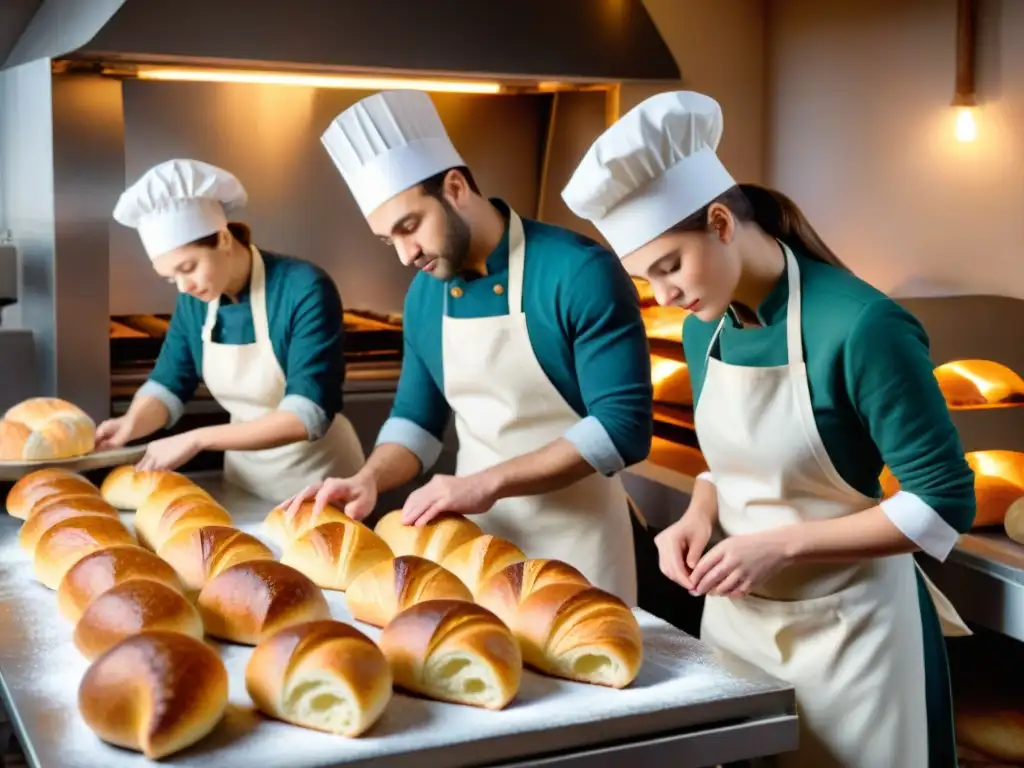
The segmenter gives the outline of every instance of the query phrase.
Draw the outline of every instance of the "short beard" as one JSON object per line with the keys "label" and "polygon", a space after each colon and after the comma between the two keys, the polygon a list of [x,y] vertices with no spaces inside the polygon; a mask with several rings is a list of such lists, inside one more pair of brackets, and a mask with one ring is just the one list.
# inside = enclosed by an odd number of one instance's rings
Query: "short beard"
{"label": "short beard", "polygon": [[431,274],[435,278],[445,281],[451,280],[461,271],[469,255],[471,243],[471,230],[468,224],[448,202],[445,198],[441,197],[440,202],[445,211],[446,221],[444,242],[438,254],[427,254],[427,261],[435,260],[436,264]]}

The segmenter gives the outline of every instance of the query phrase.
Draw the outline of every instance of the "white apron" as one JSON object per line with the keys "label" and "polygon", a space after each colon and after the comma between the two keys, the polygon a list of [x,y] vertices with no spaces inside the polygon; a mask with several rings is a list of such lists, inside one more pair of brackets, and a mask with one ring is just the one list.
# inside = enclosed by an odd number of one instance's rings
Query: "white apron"
{"label": "white apron", "polygon": [[[240,345],[216,343],[211,340],[220,302],[219,298],[209,303],[207,317],[202,331],[203,349],[202,377],[211,394],[230,415],[232,423],[252,421],[276,410],[285,393],[286,377],[275,354],[270,337],[266,300],[264,263],[260,252],[253,246],[250,286],[250,300],[255,336],[255,343]],[[315,441],[303,441],[264,450],[225,453],[224,475],[229,482],[266,500],[277,502],[297,493],[307,486],[333,476],[347,477],[357,472],[364,462],[362,447],[350,422],[339,413],[324,437]]]}
{"label": "white apron", "polygon": [[[512,210],[509,222],[508,316],[458,319],[447,316],[451,290],[446,296],[443,323],[443,363],[445,396],[455,416],[459,447],[456,475],[468,475],[541,448],[561,436],[580,419],[546,376],[532,349],[522,306],[522,290],[526,252],[522,221]],[[578,568],[594,585],[618,596],[631,607],[636,605],[637,582],[632,530],[626,493],[620,479],[595,474],[561,490],[536,496],[500,499],[488,513],[473,517],[486,532],[511,540],[531,558],[559,559]]]}
{"label": "white apron", "polygon": [[[785,569],[746,598],[707,597],[700,636],[725,656],[734,655],[795,686],[800,720],[800,748],[779,760],[787,768],[927,768],[929,755],[921,617],[913,556],[909,554],[842,564],[801,564]],[[802,345],[800,267],[785,245],[789,291],[787,318],[788,365],[766,368],[729,365],[712,356],[725,321],[720,324],[709,346],[705,381],[695,415],[697,436],[717,489],[720,527],[728,537],[810,520],[831,519],[853,514],[877,505],[878,500],[859,493],[841,478],[826,452],[815,423]]]}

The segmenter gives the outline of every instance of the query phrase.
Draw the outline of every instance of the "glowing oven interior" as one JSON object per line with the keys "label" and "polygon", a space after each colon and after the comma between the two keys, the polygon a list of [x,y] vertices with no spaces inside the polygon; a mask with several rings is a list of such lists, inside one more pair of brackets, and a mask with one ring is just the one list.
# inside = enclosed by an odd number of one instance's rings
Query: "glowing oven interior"
{"label": "glowing oven interior", "polygon": [[986,360],[955,360],[939,366],[934,371],[948,406],[952,410],[969,410],[1010,407],[1024,405],[1024,379],[1005,365]]}

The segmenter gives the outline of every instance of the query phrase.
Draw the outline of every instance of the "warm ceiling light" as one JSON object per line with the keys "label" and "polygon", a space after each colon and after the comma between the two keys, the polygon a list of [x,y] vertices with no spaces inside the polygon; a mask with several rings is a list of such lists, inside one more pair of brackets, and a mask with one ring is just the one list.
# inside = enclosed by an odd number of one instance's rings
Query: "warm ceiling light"
{"label": "warm ceiling light", "polygon": [[264,84],[377,91],[384,90],[406,89],[439,92],[479,94],[496,94],[502,92],[502,85],[496,82],[351,75],[321,75],[275,72],[192,68],[160,67],[156,68],[139,68],[137,75],[138,79],[175,81]]}
{"label": "warm ceiling light", "polygon": [[976,96],[975,85],[975,61],[977,8],[975,0],[958,0],[957,10],[956,61],[956,74],[953,106],[956,110],[955,134],[958,141],[966,143],[974,141],[977,134],[975,119]]}

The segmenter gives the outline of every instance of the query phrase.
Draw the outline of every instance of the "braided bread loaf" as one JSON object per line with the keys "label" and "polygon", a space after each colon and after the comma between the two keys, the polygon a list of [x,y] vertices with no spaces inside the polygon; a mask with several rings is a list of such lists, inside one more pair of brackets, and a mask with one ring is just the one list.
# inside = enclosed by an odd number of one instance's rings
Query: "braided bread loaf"
{"label": "braided bread loaf", "polygon": [[438,565],[423,558],[414,556],[402,556],[383,561],[365,570],[351,582],[346,593],[346,601],[353,618],[382,628],[401,611],[419,602],[440,599],[460,600],[469,603],[473,602],[472,594],[458,578]]}
{"label": "braided bread loaf", "polygon": [[10,408],[0,420],[0,461],[30,461],[64,459],[82,456],[94,451],[96,424],[86,413],[76,406],[60,398],[30,398]]}
{"label": "braided bread loaf", "polygon": [[411,555],[439,563],[451,552],[465,543],[482,535],[483,532],[478,525],[462,515],[450,514],[441,515],[422,526],[402,524],[402,510],[397,510],[388,513],[381,518],[373,530],[390,548],[396,556]]}
{"label": "braided bread loaf", "polygon": [[185,586],[186,594],[191,596],[200,591],[207,583],[232,566],[250,561],[261,560],[270,561],[274,560],[272,551],[258,539],[233,527],[213,525],[183,530],[168,538],[157,551],[158,556],[170,564]]}
{"label": "braided bread loaf", "polygon": [[367,569],[383,561],[392,559],[391,550],[374,532],[361,523],[351,521],[346,523],[336,522],[323,523],[310,529],[286,546],[281,562],[302,572],[323,589],[346,590],[354,578]]}

